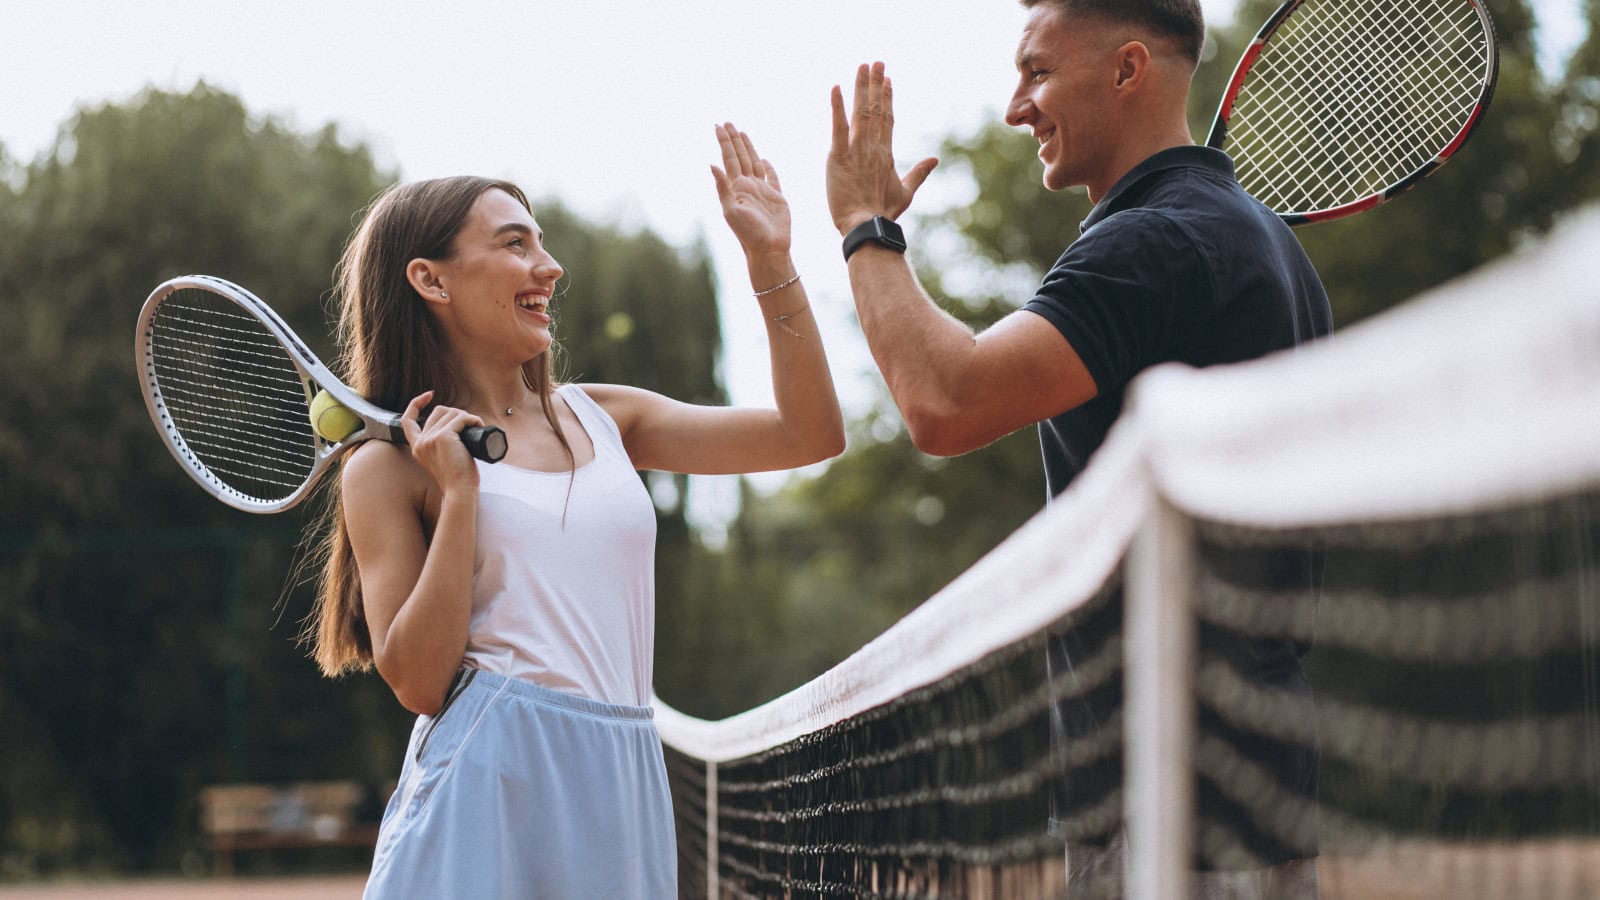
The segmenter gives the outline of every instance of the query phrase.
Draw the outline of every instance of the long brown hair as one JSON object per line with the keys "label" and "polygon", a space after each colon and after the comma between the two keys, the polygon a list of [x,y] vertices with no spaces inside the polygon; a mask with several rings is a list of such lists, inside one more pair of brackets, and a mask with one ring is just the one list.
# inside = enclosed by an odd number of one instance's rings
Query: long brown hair
{"label": "long brown hair", "polygon": [[[467,176],[395,185],[376,197],[345,247],[335,273],[335,299],[338,309],[338,366],[350,387],[382,408],[400,410],[424,390],[435,390],[434,404],[456,405],[464,401],[464,387],[448,353],[437,322],[405,275],[406,265],[413,259],[447,260],[454,251],[454,242],[478,197],[492,188],[504,191],[532,212],[525,194],[510,182]],[[372,647],[363,607],[359,576],[341,508],[338,479],[327,479],[328,489],[314,534],[321,537],[311,563],[322,562],[316,599],[300,635],[322,672],[329,677],[372,668]],[[556,385],[551,363],[557,347],[551,348],[523,365],[523,382],[539,395],[544,413],[572,462],[573,453],[558,423],[550,395]]]}

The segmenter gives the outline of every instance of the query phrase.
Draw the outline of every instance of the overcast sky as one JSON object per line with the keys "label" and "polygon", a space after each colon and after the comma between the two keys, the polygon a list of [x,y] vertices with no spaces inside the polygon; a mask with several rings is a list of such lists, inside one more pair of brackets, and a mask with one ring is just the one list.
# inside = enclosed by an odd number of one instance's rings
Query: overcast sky
{"label": "overcast sky", "polygon": [[[369,143],[381,163],[409,179],[467,173],[511,178],[535,196],[554,195],[593,219],[654,228],[674,243],[707,237],[722,284],[726,379],[736,403],[769,403],[765,341],[737,247],[722,221],[707,166],[718,158],[711,126],[729,119],[748,132],[779,172],[795,214],[795,258],[821,322],[847,412],[860,411],[879,383],[854,321],[845,272],[825,206],[823,167],[829,134],[828,91],[834,83],[848,83],[858,62],[883,59],[896,83],[898,159],[907,162],[935,153],[941,140],[996,119],[1013,86],[1012,58],[1025,12],[1012,0],[808,0],[802,2],[630,0],[514,3],[333,0],[227,3],[169,0],[149,4],[76,0],[0,0],[0,25],[8,39],[0,60],[0,139],[12,156],[28,161],[49,148],[60,125],[80,106],[126,100],[148,85],[185,92],[199,79],[240,95],[253,112],[275,114],[306,131],[336,121],[348,138]],[[1565,53],[1578,39],[1577,0],[1533,0],[1547,26],[1546,53]],[[935,172],[914,210],[960,201],[962,185]],[[1237,0],[1201,0],[1208,20],[1221,25],[1232,17]],[[583,303],[583,285],[572,285],[566,303]],[[559,258],[560,235],[547,238]]]}

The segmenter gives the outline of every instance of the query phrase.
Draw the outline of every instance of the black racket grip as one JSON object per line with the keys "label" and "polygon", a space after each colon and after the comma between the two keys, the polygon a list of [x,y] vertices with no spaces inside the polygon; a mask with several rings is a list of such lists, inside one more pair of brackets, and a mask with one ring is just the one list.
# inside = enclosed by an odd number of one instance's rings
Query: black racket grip
{"label": "black racket grip", "polygon": [[460,438],[474,458],[491,463],[499,462],[507,454],[508,442],[504,431],[496,426],[469,426],[460,431]]}

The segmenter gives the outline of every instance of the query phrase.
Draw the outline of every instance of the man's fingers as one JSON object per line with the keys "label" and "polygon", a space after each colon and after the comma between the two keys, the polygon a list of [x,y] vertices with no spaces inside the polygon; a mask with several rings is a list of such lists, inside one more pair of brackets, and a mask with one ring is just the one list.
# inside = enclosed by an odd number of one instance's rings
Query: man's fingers
{"label": "man's fingers", "polygon": [[930,157],[918,162],[907,174],[902,180],[902,185],[906,191],[908,198],[916,192],[938,165],[938,159]]}
{"label": "man's fingers", "polygon": [[867,124],[868,114],[870,83],[870,66],[863,64],[858,68],[851,121],[851,130],[853,134],[860,135],[864,126]]}
{"label": "man's fingers", "polygon": [[869,78],[868,105],[871,133],[875,140],[887,140],[884,97],[884,64],[876,61],[871,67]]}
{"label": "man's fingers", "polygon": [[881,92],[881,115],[884,121],[885,128],[891,131],[894,119],[893,110],[893,94],[892,83],[886,73],[883,78]]}
{"label": "man's fingers", "polygon": [[850,133],[850,127],[845,110],[841,86],[835,85],[832,89],[831,95],[832,125],[832,154],[837,157],[843,155],[848,148]]}

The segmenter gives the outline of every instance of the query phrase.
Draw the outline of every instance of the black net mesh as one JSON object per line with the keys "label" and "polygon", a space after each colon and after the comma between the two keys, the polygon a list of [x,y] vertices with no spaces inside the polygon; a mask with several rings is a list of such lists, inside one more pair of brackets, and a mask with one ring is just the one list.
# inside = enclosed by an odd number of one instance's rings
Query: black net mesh
{"label": "black net mesh", "polygon": [[[1589,897],[1600,885],[1600,492],[1582,491],[1558,498],[1443,517],[1312,529],[1268,530],[1197,521],[1192,603],[1196,616],[1193,879],[1198,896],[1371,897]],[[1116,897],[1125,895],[1130,850],[1125,829],[1122,592],[1120,575],[1066,618],[939,681],[799,739],[714,768],[719,897]],[[707,897],[707,765],[668,749],[679,833],[682,896]]]}

